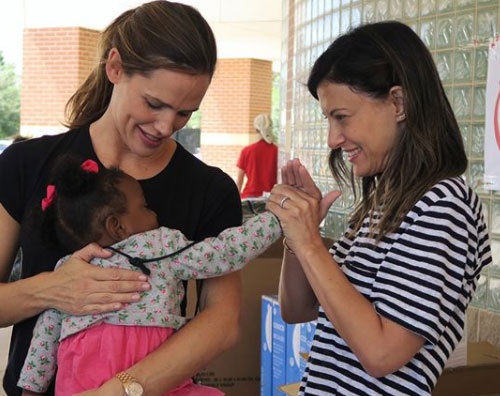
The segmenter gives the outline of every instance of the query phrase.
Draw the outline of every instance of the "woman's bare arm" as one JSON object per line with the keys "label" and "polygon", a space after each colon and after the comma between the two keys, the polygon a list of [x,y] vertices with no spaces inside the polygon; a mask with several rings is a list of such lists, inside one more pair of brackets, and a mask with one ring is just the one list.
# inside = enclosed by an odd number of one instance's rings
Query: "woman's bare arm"
{"label": "woman's bare arm", "polygon": [[313,291],[297,257],[286,249],[284,249],[284,253],[280,276],[279,289],[279,300],[282,318],[286,323],[302,323],[316,319],[318,314],[318,301]]}
{"label": "woman's bare arm", "polygon": [[[398,369],[408,362],[424,344],[424,338],[379,315],[373,306],[349,281],[323,244],[318,228],[319,223],[333,201],[334,195],[328,194],[324,197],[316,193],[310,194],[311,188],[301,185],[301,179],[305,181],[305,168],[299,167],[301,178],[295,173],[288,179],[289,185],[278,185],[274,187],[267,206],[279,217],[290,247],[294,252],[303,272],[289,272],[286,280],[289,284],[293,282],[308,283],[315,296],[339,334],[346,342],[369,374],[377,377],[386,375]],[[293,304],[298,303],[296,296],[287,290],[287,294],[280,296],[286,311],[293,310]],[[279,204],[284,196],[290,197],[282,208]],[[298,188],[291,188],[290,180],[294,178],[293,182]],[[306,290],[302,285],[302,291]]]}

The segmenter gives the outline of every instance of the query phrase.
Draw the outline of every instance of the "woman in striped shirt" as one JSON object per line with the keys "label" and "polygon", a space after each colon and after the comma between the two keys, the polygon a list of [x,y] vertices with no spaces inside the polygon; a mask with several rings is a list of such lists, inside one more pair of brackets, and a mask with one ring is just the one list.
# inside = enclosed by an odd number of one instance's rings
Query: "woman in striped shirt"
{"label": "woman in striped shirt", "polygon": [[279,293],[282,314],[285,321],[295,323],[318,319],[318,324],[299,395],[430,395],[447,360],[463,335],[466,308],[474,292],[481,269],[491,261],[489,239],[482,206],[477,195],[467,186],[461,176],[467,168],[467,160],[459,128],[441,83],[431,55],[419,37],[407,26],[398,22],[382,22],[361,26],[336,39],[314,64],[308,82],[309,91],[318,100],[329,126],[328,145],[331,149],[329,161],[334,178],[341,187],[349,179],[354,191],[359,187],[360,194],[344,235],[329,251],[324,247],[317,227],[341,192],[335,191],[323,196],[299,160],[290,160],[282,170],[283,183],[273,189],[268,206],[280,219],[286,238]]}

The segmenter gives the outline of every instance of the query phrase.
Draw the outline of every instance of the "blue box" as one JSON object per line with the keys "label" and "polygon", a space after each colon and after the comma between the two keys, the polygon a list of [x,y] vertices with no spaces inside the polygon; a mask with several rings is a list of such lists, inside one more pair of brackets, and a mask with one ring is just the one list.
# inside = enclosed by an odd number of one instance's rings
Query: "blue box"
{"label": "blue box", "polygon": [[301,363],[300,361],[304,359],[300,356],[300,352],[301,332],[302,324],[287,324],[286,327],[286,383],[289,384],[295,383],[300,381],[302,377]]}
{"label": "blue box", "polygon": [[272,337],[273,323],[273,302],[278,300],[276,296],[263,295],[261,299],[261,352],[260,375],[260,396],[272,396],[272,350],[273,341]]}
{"label": "blue box", "polygon": [[302,323],[300,333],[300,357],[301,355],[300,364],[300,371],[303,373],[307,364],[306,355],[308,356],[310,352],[311,347],[317,324],[317,321],[312,321],[310,322]]}
{"label": "blue box", "polygon": [[278,301],[277,299],[273,301],[273,317],[272,340],[272,396],[283,396],[286,394],[278,389],[279,387],[287,384],[286,379],[286,325],[282,318]]}

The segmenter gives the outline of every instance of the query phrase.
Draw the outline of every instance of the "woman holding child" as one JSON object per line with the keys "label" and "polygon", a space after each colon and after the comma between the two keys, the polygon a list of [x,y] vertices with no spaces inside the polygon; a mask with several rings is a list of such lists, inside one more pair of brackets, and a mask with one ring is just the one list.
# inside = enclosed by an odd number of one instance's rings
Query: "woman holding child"
{"label": "woman holding child", "polygon": [[[0,270],[2,281],[6,283],[18,246],[23,248],[22,279],[17,282],[0,284],[0,299],[5,302],[0,309],[1,326],[14,325],[7,369],[3,384],[8,396],[20,395],[22,390],[16,385],[29,345],[37,315],[50,308],[75,315],[119,310],[125,304],[139,300],[141,291],[150,289],[147,277],[140,272],[98,268],[86,263],[93,257],[108,257],[112,254],[93,244],[77,252],[64,266],[51,273],[57,261],[68,252],[46,247],[28,223],[30,208],[39,205],[45,195],[51,169],[59,154],[70,153],[93,160],[100,166],[118,168],[139,181],[150,208],[157,213],[159,225],[181,230],[190,240],[199,240],[241,223],[240,199],[234,182],[220,170],[203,164],[172,139],[171,135],[187,123],[192,113],[198,109],[215,70],[216,46],[212,31],[201,15],[189,6],[161,0],[147,3],[123,13],[102,33],[99,64],[68,103],[70,131],[60,135],[48,136],[13,145],[0,156],[0,182],[7,187],[0,192]],[[200,313],[152,353],[128,369],[125,373],[142,387],[144,395],[153,396],[163,395],[194,374],[235,342],[238,336],[241,285],[238,272],[223,277],[205,280],[199,296]],[[113,377],[96,390],[88,391],[86,395],[120,396],[129,391],[121,378]],[[54,395],[50,388],[46,395]]]}

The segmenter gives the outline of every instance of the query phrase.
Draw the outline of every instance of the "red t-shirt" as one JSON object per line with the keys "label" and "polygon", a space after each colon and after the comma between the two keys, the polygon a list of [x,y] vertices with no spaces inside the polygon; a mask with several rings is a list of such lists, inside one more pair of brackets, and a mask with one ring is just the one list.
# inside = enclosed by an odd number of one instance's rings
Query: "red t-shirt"
{"label": "red t-shirt", "polygon": [[260,197],[264,191],[269,192],[277,182],[277,154],[278,150],[276,145],[267,143],[263,139],[242,149],[237,164],[238,168],[242,169],[245,173],[248,180],[241,194],[241,198],[254,197]]}

